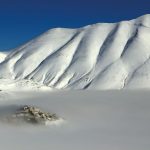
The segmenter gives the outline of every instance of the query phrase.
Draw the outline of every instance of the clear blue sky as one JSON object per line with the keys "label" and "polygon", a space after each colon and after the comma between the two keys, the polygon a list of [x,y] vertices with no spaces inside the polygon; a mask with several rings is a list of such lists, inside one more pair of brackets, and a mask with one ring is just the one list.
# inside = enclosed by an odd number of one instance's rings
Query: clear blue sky
{"label": "clear blue sky", "polygon": [[42,33],[51,28],[56,27],[65,27],[74,28],[82,26],[99,22],[116,22],[121,20],[125,20],[132,19],[145,14],[150,14],[150,0],[0,0],[0,50],[5,50],[13,48],[20,45]]}

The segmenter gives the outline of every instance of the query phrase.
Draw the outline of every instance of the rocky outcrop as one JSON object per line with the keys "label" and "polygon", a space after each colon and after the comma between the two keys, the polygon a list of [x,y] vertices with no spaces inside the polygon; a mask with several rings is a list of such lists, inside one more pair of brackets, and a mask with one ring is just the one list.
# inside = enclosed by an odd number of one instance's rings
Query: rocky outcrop
{"label": "rocky outcrop", "polygon": [[21,122],[19,121],[32,124],[46,124],[47,121],[51,122],[54,121],[58,120],[59,118],[56,114],[52,114],[48,112],[45,112],[36,107],[32,106],[24,105],[26,106],[22,106],[17,109],[10,119],[14,122],[16,121],[17,122]]}

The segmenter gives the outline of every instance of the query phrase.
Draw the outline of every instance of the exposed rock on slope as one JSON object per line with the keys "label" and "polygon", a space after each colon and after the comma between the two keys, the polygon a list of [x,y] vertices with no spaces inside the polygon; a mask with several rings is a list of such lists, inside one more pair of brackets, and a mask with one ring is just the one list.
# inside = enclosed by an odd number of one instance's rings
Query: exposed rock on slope
{"label": "exposed rock on slope", "polygon": [[0,65],[0,78],[25,79],[30,79],[52,87],[60,89],[64,88],[75,89],[111,89],[134,88],[150,88],[150,15],[145,15],[134,20],[128,21],[124,21],[117,23],[101,23],[77,29],[70,29],[58,28],[49,30],[40,36],[21,46],[9,54],[5,60]]}

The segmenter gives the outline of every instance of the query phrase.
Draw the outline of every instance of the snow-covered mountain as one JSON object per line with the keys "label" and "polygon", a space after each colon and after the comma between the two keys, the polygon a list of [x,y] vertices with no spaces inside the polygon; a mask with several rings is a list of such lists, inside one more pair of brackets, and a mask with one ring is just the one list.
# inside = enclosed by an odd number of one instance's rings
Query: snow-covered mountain
{"label": "snow-covered mountain", "polygon": [[5,52],[0,52],[0,63],[5,60],[5,59],[7,55],[7,53]]}
{"label": "snow-covered mountain", "polygon": [[64,88],[71,89],[111,89],[134,88],[150,88],[150,16],[149,14],[130,21],[124,21],[117,23],[100,23],[83,27],[84,28],[73,29],[57,28],[49,30],[38,37],[15,49],[10,53],[0,65],[0,77],[5,78],[18,80],[29,79],[51,87],[60,89]]}

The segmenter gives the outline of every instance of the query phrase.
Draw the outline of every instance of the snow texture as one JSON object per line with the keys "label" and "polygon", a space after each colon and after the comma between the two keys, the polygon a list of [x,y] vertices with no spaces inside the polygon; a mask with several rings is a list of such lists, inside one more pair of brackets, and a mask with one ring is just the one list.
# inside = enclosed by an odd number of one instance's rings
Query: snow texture
{"label": "snow texture", "polygon": [[4,61],[7,55],[5,52],[0,52],[0,63]]}
{"label": "snow texture", "polygon": [[74,29],[59,28],[51,29],[38,37],[15,49],[8,54],[5,59],[0,65],[0,78],[10,79],[19,81],[23,79],[31,80],[55,89],[94,89],[98,90],[119,89],[128,88],[126,89],[145,88],[150,88],[150,14],[148,14],[130,21],[124,21],[117,23],[100,23],[83,27],[82,28]]}

